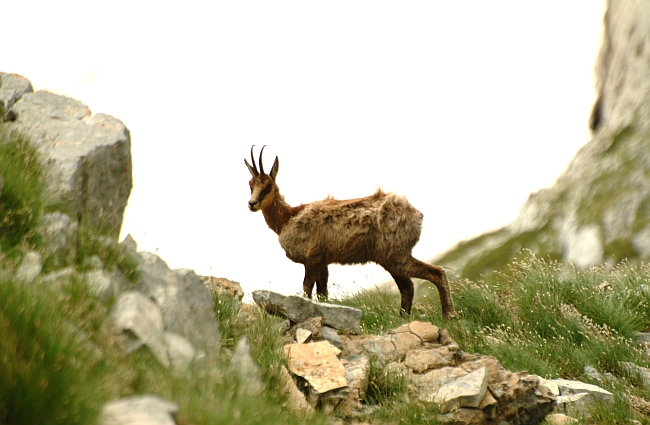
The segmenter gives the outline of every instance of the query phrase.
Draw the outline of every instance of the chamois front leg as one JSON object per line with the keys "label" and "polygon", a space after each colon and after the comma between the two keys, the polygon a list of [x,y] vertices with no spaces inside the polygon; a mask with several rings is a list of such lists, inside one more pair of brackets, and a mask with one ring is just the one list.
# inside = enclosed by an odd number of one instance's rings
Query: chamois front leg
{"label": "chamois front leg", "polygon": [[328,299],[328,290],[327,286],[328,282],[328,274],[329,276],[327,265],[321,271],[318,278],[316,282],[317,294],[318,298]]}
{"label": "chamois front leg", "polygon": [[408,277],[398,275],[394,274],[391,274],[397,285],[401,296],[401,302],[400,315],[406,315],[410,316],[412,307],[412,303],[414,295],[414,284],[412,280]]}
{"label": "chamois front leg", "polygon": [[[303,282],[303,289],[306,297],[311,298],[314,286],[318,280],[320,280],[322,273],[322,267],[318,266],[311,265],[305,264],[305,274]],[[317,288],[317,293],[320,294],[320,284]],[[328,271],[325,269],[326,273]]]}

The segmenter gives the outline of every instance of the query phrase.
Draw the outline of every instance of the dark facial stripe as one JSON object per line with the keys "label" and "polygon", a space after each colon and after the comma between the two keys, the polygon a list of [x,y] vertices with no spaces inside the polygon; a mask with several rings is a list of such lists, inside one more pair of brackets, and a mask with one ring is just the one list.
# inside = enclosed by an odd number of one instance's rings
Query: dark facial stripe
{"label": "dark facial stripe", "polygon": [[272,184],[270,181],[260,192],[258,196],[258,202],[260,202],[261,203],[264,198],[269,194],[272,189]]}

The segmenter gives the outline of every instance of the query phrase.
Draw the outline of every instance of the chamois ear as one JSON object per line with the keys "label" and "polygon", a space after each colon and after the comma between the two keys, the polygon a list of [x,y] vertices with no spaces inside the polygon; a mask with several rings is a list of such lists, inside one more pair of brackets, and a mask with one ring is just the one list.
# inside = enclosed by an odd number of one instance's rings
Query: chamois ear
{"label": "chamois ear", "polygon": [[276,155],[271,171],[270,170],[270,175],[273,180],[275,180],[279,170],[279,160],[277,156]]}
{"label": "chamois ear", "polygon": [[245,158],[245,163],[249,171],[254,178],[257,174],[255,169],[248,163],[246,159]]}

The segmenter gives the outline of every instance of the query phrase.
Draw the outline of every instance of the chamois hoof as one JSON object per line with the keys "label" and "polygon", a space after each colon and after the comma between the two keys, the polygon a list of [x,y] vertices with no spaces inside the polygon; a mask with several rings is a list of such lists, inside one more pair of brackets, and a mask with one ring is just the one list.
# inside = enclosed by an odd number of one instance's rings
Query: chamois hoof
{"label": "chamois hoof", "polygon": [[443,319],[449,320],[450,319],[458,319],[460,318],[459,314],[455,311],[444,314],[443,315]]}

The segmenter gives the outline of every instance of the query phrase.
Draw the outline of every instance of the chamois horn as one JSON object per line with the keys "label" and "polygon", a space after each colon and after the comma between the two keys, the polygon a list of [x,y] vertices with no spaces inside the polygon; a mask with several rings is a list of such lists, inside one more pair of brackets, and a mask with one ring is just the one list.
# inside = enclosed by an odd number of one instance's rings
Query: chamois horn
{"label": "chamois horn", "polygon": [[259,176],[259,171],[257,170],[257,166],[254,159],[253,154],[254,144],[251,148],[251,161],[253,165],[251,166],[245,158],[245,163],[248,169],[252,176],[256,177]]}
{"label": "chamois horn", "polygon": [[259,158],[260,174],[263,175],[265,174],[263,168],[262,157],[263,151],[266,145],[264,145],[261,150],[260,153]]}

